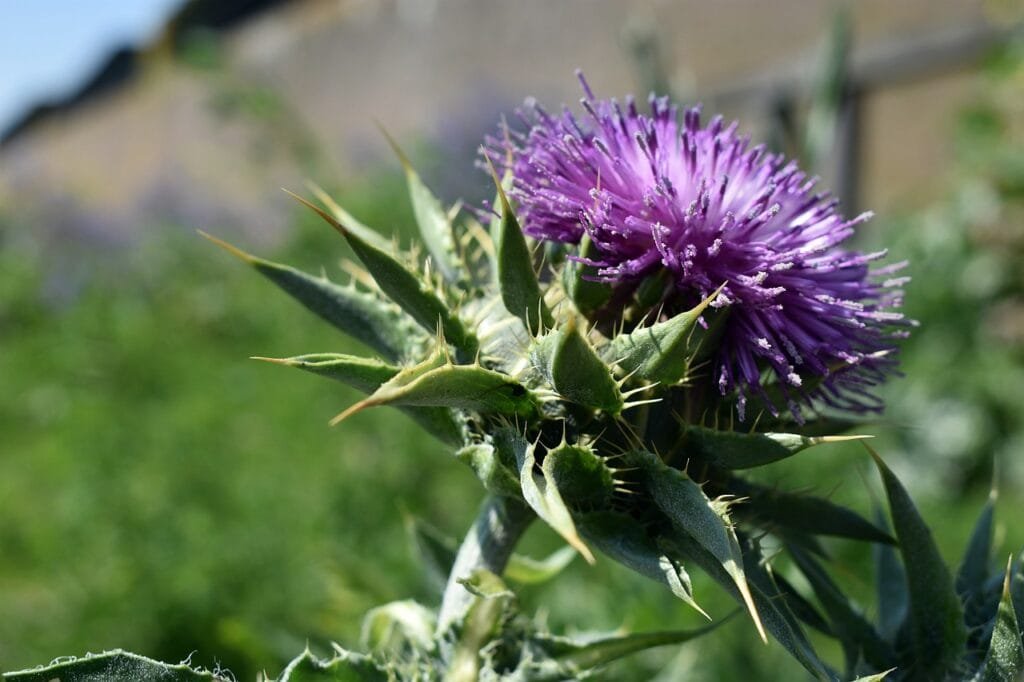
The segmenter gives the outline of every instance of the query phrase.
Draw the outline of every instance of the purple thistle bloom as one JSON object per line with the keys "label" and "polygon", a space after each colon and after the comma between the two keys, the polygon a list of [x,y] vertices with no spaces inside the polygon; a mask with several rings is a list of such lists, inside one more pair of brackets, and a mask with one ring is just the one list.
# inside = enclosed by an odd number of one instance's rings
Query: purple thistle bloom
{"label": "purple thistle bloom", "polygon": [[819,402],[845,411],[880,411],[883,403],[869,390],[895,368],[893,339],[902,337],[912,323],[893,310],[901,304],[903,278],[890,277],[906,263],[870,270],[868,264],[885,256],[885,251],[864,254],[839,248],[870,215],[866,213],[849,220],[840,215],[836,198],[814,191],[815,182],[790,161],[736,134],[736,123],[726,126],[718,116],[702,127],[699,108],[687,109],[680,122],[677,108],[665,98],[650,97],[651,116],[639,113],[634,101],[597,100],[581,75],[587,116],[580,120],[567,109],[555,117],[531,101],[519,114],[529,129],[526,133],[504,130],[502,139],[488,138],[491,156],[504,160],[514,177],[511,195],[517,200],[524,231],[536,239],[576,244],[587,234],[593,245],[590,259],[575,258],[597,268],[598,278],[622,287],[634,286],[645,277],[667,270],[675,286],[670,300],[662,301],[667,312],[686,308],[726,284],[714,306],[730,308],[714,363],[714,380],[723,394],[737,388],[740,418],[748,395],[758,395],[774,414],[778,412],[765,390],[766,370],[774,374],[785,403],[801,422],[799,404]]}

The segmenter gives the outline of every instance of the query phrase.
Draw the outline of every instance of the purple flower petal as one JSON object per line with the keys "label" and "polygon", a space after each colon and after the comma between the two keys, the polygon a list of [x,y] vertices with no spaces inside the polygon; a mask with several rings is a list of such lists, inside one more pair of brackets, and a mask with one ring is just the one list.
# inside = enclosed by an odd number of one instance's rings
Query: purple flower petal
{"label": "purple flower petal", "polygon": [[721,300],[729,303],[730,312],[712,373],[723,394],[737,388],[743,405],[750,394],[764,398],[764,369],[770,370],[786,397],[790,411],[800,420],[799,403],[816,402],[844,410],[879,411],[882,403],[869,391],[896,368],[894,341],[912,324],[897,311],[906,277],[891,277],[904,263],[871,270],[868,265],[886,253],[864,254],[840,248],[871,214],[846,219],[829,193],[813,192],[817,179],[808,177],[796,164],[738,135],[736,123],[726,126],[718,116],[702,127],[699,107],[680,111],[665,98],[650,97],[651,115],[640,114],[634,101],[596,100],[581,75],[585,116],[579,118],[567,109],[553,116],[531,101],[518,113],[528,132],[505,129],[498,138],[487,138],[490,156],[513,171],[512,195],[518,202],[524,232],[537,239],[577,244],[586,233],[595,247],[590,261],[602,279],[626,286],[666,269],[675,283],[674,301],[663,301],[666,311],[688,307],[724,283]]}

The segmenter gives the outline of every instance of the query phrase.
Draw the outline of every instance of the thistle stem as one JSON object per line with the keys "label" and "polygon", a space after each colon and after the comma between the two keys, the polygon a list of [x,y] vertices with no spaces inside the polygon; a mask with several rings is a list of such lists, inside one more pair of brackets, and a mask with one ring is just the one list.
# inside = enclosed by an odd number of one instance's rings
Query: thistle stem
{"label": "thistle stem", "polygon": [[476,570],[485,569],[498,575],[502,574],[515,546],[536,515],[520,501],[507,497],[492,495],[486,498],[473,525],[461,544],[446,585],[437,622],[437,634],[440,635],[465,617],[474,597],[459,581],[466,578]]}

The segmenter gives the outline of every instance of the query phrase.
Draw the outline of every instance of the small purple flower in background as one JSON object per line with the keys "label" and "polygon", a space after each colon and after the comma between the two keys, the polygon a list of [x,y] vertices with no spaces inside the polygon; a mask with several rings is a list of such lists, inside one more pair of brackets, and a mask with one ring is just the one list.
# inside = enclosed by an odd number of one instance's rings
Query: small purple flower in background
{"label": "small purple flower in background", "polygon": [[579,119],[567,109],[553,116],[531,101],[520,114],[529,131],[503,130],[501,139],[488,138],[492,157],[513,171],[512,196],[517,200],[524,231],[536,239],[576,244],[587,234],[593,245],[588,264],[595,267],[601,279],[623,287],[635,286],[647,276],[666,270],[676,286],[664,304],[666,312],[687,307],[726,284],[714,305],[730,309],[713,368],[715,381],[723,394],[737,388],[741,420],[748,395],[759,395],[774,414],[778,411],[765,391],[766,369],[774,374],[785,403],[800,421],[800,402],[811,406],[815,400],[843,411],[880,411],[883,403],[869,390],[895,368],[893,339],[904,336],[911,323],[893,309],[900,305],[905,278],[891,277],[905,262],[871,270],[868,264],[885,256],[885,251],[863,254],[839,248],[871,214],[847,219],[840,214],[836,198],[814,191],[815,181],[781,155],[768,153],[763,145],[752,147],[718,116],[702,127],[699,108],[686,109],[681,120],[667,98],[650,97],[651,116],[639,113],[634,101],[597,100],[581,75],[587,116]]}

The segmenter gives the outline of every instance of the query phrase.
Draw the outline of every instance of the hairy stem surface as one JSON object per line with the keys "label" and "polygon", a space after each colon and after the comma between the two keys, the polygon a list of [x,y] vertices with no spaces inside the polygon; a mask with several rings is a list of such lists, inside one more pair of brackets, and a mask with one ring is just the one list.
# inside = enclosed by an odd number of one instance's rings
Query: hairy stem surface
{"label": "hairy stem surface", "polygon": [[502,574],[515,546],[536,515],[522,502],[506,497],[492,495],[486,498],[473,525],[462,542],[448,579],[437,621],[437,635],[447,631],[451,626],[464,618],[474,597],[459,581],[468,577],[476,570],[485,569],[498,575]]}

